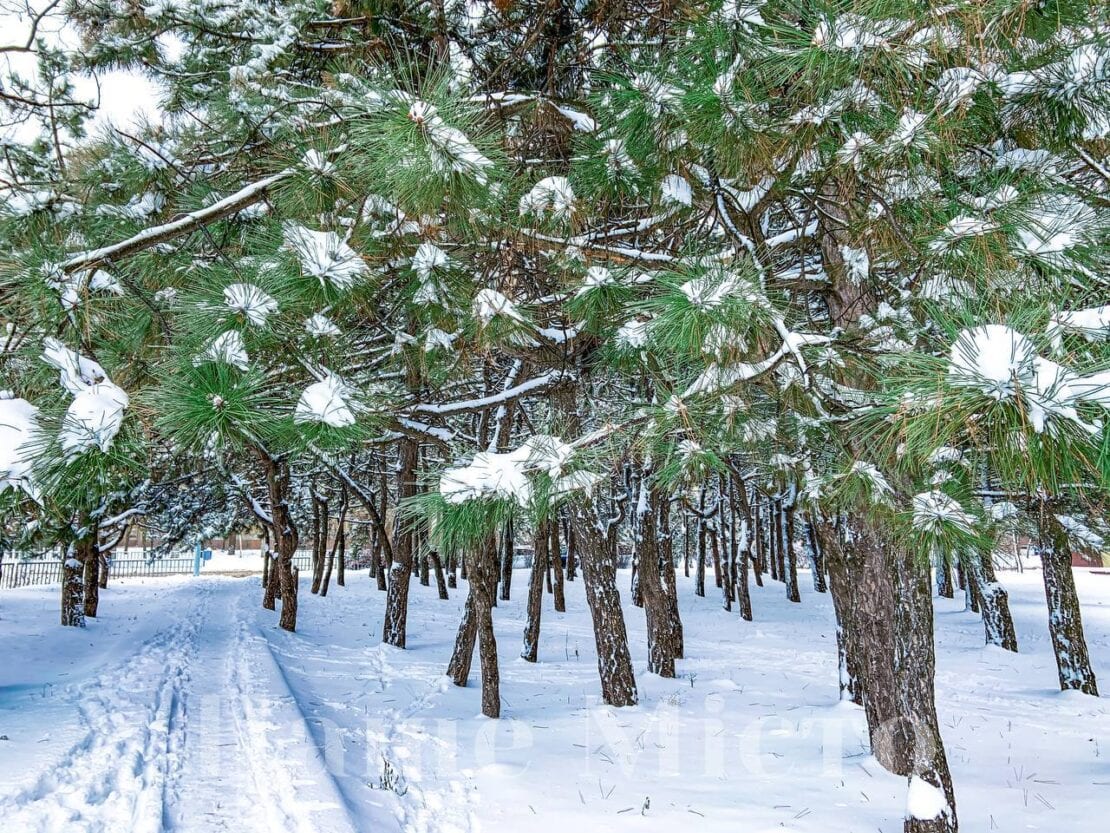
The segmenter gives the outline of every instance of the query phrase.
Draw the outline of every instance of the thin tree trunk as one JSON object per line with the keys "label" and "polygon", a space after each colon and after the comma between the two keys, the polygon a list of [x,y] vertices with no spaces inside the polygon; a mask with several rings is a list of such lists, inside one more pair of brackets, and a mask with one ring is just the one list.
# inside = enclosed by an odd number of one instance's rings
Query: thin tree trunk
{"label": "thin tree trunk", "polygon": [[565,612],[566,608],[562,557],[559,534],[560,525],[557,519],[549,524],[550,539],[549,544],[549,557],[551,565],[554,610],[558,612]]}
{"label": "thin tree trunk", "polygon": [[333,544],[328,552],[320,586],[319,595],[326,598],[337,554],[343,542],[345,520],[348,508],[348,503],[345,491],[341,500],[340,511],[337,521],[337,530]]}
{"label": "thin tree trunk", "polygon": [[953,576],[950,559],[946,553],[940,552],[937,557],[936,579],[938,596],[951,599],[954,598]]}
{"label": "thin tree trunk", "polygon": [[810,554],[813,585],[815,592],[823,593],[827,592],[826,574],[826,568],[823,550],[815,530],[816,523],[812,518],[804,521],[806,537]]}
{"label": "thin tree trunk", "polygon": [[781,538],[784,578],[788,600],[795,603],[800,603],[801,599],[797,571],[797,559],[794,544],[794,512],[796,497],[796,488],[792,483],[786,498],[783,502],[780,516],[781,526]]}
{"label": "thin tree trunk", "polygon": [[447,587],[453,589],[457,588],[457,560],[454,554],[450,554],[448,557]]}
{"label": "thin tree trunk", "polygon": [[576,539],[574,533],[573,526],[567,518],[564,522],[564,538],[567,543],[567,556],[566,579],[569,583],[575,581],[577,570],[577,554]]}
{"label": "thin tree trunk", "polygon": [[505,601],[509,601],[511,596],[511,588],[515,550],[515,533],[511,518],[506,524],[502,540],[502,546],[500,572],[500,598]]}
{"label": "thin tree trunk", "polygon": [[447,582],[443,574],[443,561],[440,560],[440,554],[433,549],[427,556],[428,561],[432,561],[432,570],[435,574],[435,589],[440,595],[440,599],[445,601],[452,597],[447,595]]}
{"label": "thin tree trunk", "polygon": [[538,644],[540,632],[544,573],[549,560],[549,537],[546,522],[538,525],[534,539],[534,550],[529,580],[522,648],[520,656],[526,661],[535,663],[538,658]]}

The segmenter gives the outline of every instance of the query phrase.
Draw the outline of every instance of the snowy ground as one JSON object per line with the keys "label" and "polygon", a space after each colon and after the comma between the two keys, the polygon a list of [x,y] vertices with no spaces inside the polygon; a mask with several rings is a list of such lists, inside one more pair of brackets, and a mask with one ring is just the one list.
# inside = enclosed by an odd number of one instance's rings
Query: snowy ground
{"label": "snowy ground", "polygon": [[[643,612],[629,606],[627,615],[642,694],[639,708],[615,710],[599,704],[592,638],[580,581],[568,585],[568,614],[554,614],[546,595],[539,665],[518,660],[526,573],[516,572],[513,599],[494,612],[502,662],[503,721],[480,718],[476,678],[468,689],[453,688],[443,676],[465,592],[441,603],[432,589],[414,586],[406,652],[379,646],[383,597],[361,571],[323,600],[302,592],[299,633],[280,632],[274,614],[260,610],[258,578],[192,577],[119,581],[101,597],[102,616],[83,631],[57,627],[57,588],[27,588],[0,594],[0,821],[4,833],[111,831],[295,831],[302,833],[484,830],[669,831],[694,824],[701,831],[899,832],[905,801],[904,781],[884,773],[866,752],[863,714],[836,701],[835,646],[830,600],[806,590],[802,606],[788,604],[779,584],[753,589],[757,621],[747,624],[680,579],[688,658],[679,663],[681,679],[666,681],[645,674]],[[1103,831],[1110,806],[1110,711],[1105,700],[1057,692],[1039,573],[1007,575],[1022,654],[982,648],[981,624],[957,603],[939,602],[939,707],[964,831]],[[1096,673],[1110,690],[1110,575],[1080,573],[1078,581]]]}

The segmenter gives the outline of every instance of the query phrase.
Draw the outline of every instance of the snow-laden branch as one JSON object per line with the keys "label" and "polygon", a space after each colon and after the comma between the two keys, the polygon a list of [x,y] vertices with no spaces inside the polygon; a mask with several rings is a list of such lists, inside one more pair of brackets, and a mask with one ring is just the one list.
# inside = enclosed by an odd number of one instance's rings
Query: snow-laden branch
{"label": "snow-laden branch", "polygon": [[441,404],[418,404],[412,410],[422,415],[449,416],[470,413],[505,404],[528,395],[542,392],[566,380],[570,376],[562,371],[552,371],[491,395],[468,400]]}
{"label": "snow-laden branch", "polygon": [[209,206],[186,214],[168,223],[148,228],[126,239],[107,246],[78,253],[65,262],[62,267],[66,273],[89,269],[107,262],[132,255],[226,217],[262,200],[269,189],[293,175],[293,169],[287,169],[249,185]]}

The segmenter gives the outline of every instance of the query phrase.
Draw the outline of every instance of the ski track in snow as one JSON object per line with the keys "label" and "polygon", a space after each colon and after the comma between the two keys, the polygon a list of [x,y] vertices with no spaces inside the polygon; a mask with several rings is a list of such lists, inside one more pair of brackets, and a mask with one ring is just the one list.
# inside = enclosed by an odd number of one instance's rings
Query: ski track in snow
{"label": "ski track in snow", "polygon": [[91,833],[119,831],[122,823],[133,833],[156,833],[163,828],[163,808],[176,789],[178,770],[174,763],[182,738],[185,722],[183,695],[189,679],[188,667],[196,651],[198,630],[211,602],[212,586],[206,586],[197,596],[194,615],[165,627],[141,645],[128,659],[84,684],[70,686],[65,695],[79,712],[85,735],[56,765],[36,777],[32,785],[0,801],[0,815],[7,830],[48,833],[61,829]]}
{"label": "ski track in snow", "polygon": [[[641,696],[637,709],[612,709],[599,704],[592,632],[580,581],[568,585],[568,614],[553,613],[545,594],[539,663],[518,660],[526,579],[517,572],[512,600],[495,609],[504,720],[491,721],[479,716],[480,674],[476,655],[468,687],[456,688],[444,675],[465,597],[465,583],[444,603],[414,583],[406,651],[379,644],[383,599],[361,570],[324,600],[302,591],[297,634],[280,631],[273,612],[260,610],[258,579],[191,578],[118,583],[101,598],[102,617],[80,632],[55,625],[56,588],[29,588],[1,598],[0,707],[0,752],[0,833],[493,833],[512,830],[667,831],[694,823],[706,833],[738,829],[844,833],[901,829],[906,781],[883,772],[869,755],[861,710],[836,703],[835,641],[829,600],[802,587],[805,605],[789,605],[775,582],[752,590],[757,621],[745,623],[679,578],[688,649],[675,681],[644,673],[644,613],[626,603],[625,613]],[[1099,793],[1109,781],[1106,700],[1054,692],[1056,679],[1038,576],[1007,576],[1022,654],[982,647],[982,624],[956,601],[937,600],[939,710],[964,830],[1100,830]],[[1103,687],[1110,683],[1110,577],[1090,577],[1080,583],[1088,638]]]}

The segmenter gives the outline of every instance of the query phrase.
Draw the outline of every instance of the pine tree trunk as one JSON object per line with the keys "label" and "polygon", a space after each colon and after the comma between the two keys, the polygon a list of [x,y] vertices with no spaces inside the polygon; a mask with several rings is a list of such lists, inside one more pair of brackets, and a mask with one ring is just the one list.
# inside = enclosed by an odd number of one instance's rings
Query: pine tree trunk
{"label": "pine tree trunk", "polygon": [[617,567],[616,554],[608,545],[598,526],[596,514],[592,507],[579,505],[573,513],[573,524],[575,537],[581,549],[580,555],[587,600],[591,613],[598,658],[598,665],[603,699],[607,704],[618,707],[637,704],[638,698],[616,578]]}
{"label": "pine tree trunk", "polygon": [[577,546],[575,537],[573,527],[569,520],[565,520],[564,537],[567,543],[567,552],[566,581],[571,582],[575,581],[577,570]]}
{"label": "pine tree trunk", "polygon": [[947,554],[942,552],[938,554],[936,572],[937,592],[938,596],[951,599],[954,598],[953,576],[952,572],[951,561]]}
{"label": "pine tree trunk", "polygon": [[465,687],[468,681],[477,633],[476,596],[474,582],[469,582],[467,598],[464,606],[464,610],[457,634],[454,649],[447,670],[447,674],[456,686]]}
{"label": "pine tree trunk", "polygon": [[669,502],[665,502],[659,509],[659,529],[658,542],[661,564],[661,579],[668,605],[667,619],[670,630],[670,641],[675,659],[684,659],[684,630],[679,608],[676,581],[676,570],[673,557],[673,542],[670,523],[671,514]]}
{"label": "pine tree trunk", "polygon": [[660,575],[660,563],[656,520],[666,501],[655,488],[650,489],[642,478],[640,487],[641,493],[635,518],[637,551],[640,555],[641,578],[648,643],[648,672],[672,679],[675,675],[675,656],[674,635],[670,620],[670,607]]}
{"label": "pine tree trunk", "polygon": [[794,545],[794,507],[796,490],[792,485],[787,498],[783,505],[781,516],[781,534],[786,590],[788,600],[795,603],[800,603],[801,599],[797,571],[797,559]]}
{"label": "pine tree trunk", "polygon": [[66,556],[63,562],[62,573],[61,598],[61,625],[75,627],[85,627],[83,565],[78,557],[78,543],[71,543],[67,548]]}
{"label": "pine tree trunk", "polygon": [[110,553],[103,553],[100,557],[99,581],[98,584],[100,589],[104,589],[108,588],[109,571],[112,557]]}
{"label": "pine tree trunk", "polygon": [[901,759],[894,771],[910,775],[912,790],[915,780],[943,793],[947,807],[933,818],[916,818],[907,813],[903,833],[954,833],[958,829],[953,785],[936,712],[934,692],[935,660],[933,616],[929,568],[906,547],[895,547],[893,578],[895,603],[895,672],[897,688],[897,722],[903,736],[894,746]]}
{"label": "pine tree trunk", "polygon": [[427,556],[431,564],[435,577],[438,594],[440,600],[449,600],[448,590],[443,567],[438,551],[431,550]]}
{"label": "pine tree trunk", "polygon": [[453,589],[457,588],[457,562],[455,557],[453,554],[448,556],[447,587]]}
{"label": "pine tree trunk", "polygon": [[557,519],[549,524],[550,539],[549,544],[549,556],[551,567],[554,610],[557,612],[565,612],[566,608],[562,555],[559,534],[560,525]]}
{"label": "pine tree trunk", "polygon": [[695,575],[695,595],[701,597],[705,597],[706,558],[706,539],[705,520],[699,517],[697,523],[697,545]]}
{"label": "pine tree trunk", "polygon": [[805,532],[810,552],[813,585],[815,592],[823,593],[827,592],[827,585],[825,576],[826,568],[824,554],[819,540],[815,530],[815,522],[811,520],[805,520]]}
{"label": "pine tree trunk", "polygon": [[93,619],[97,616],[100,586],[99,581],[100,555],[98,546],[99,540],[99,528],[97,522],[92,522],[88,525],[90,530],[87,537],[78,543],[77,551],[78,559],[83,564],[83,608],[85,617]]}
{"label": "pine tree trunk", "polygon": [[1098,697],[1097,681],[1091,666],[1082,623],[1080,607],[1072,567],[1072,553],[1067,531],[1048,508],[1041,507],[1039,521],[1039,550],[1049,615],[1049,629],[1057,663],[1060,686],[1062,690],[1076,690]]}
{"label": "pine tree trunk", "polygon": [[515,553],[515,534],[511,518],[507,523],[503,534],[500,571],[500,598],[505,601],[509,601],[511,597],[511,586],[513,571],[513,565]]}
{"label": "pine tree trunk", "polygon": [[[471,586],[475,588],[475,606],[482,684],[481,698],[483,715],[490,718],[499,718],[501,705],[499,691],[499,671],[496,644],[492,620],[493,596],[492,592],[493,582],[496,578],[496,567],[491,558],[489,564],[480,565],[478,573],[487,572],[491,574],[488,581],[476,580],[471,582]],[[490,549],[489,556],[493,555],[494,551]]]}
{"label": "pine tree trunk", "polygon": [[[394,532],[393,563],[390,569],[382,641],[395,647],[405,648],[406,639],[407,611],[410,579],[413,565],[413,531],[410,525],[398,518]],[[404,437],[399,441],[398,490],[398,503],[403,504],[405,500],[415,495],[419,448],[418,441],[409,437]]]}
{"label": "pine tree trunk", "polygon": [[534,549],[529,581],[522,649],[520,656],[526,661],[535,663],[538,658],[538,644],[540,630],[544,572],[549,559],[549,537],[546,523],[540,523],[536,529],[534,541]]}
{"label": "pine tree trunk", "polygon": [[969,579],[974,582],[982,613],[986,644],[996,645],[1008,651],[1017,652],[1018,648],[1015,629],[1009,607],[1007,590],[997,581],[989,549],[979,553],[973,552],[968,554]]}
{"label": "pine tree trunk", "polygon": [[336,582],[338,586],[345,586],[346,538],[346,529],[341,525],[337,537],[338,545]]}

